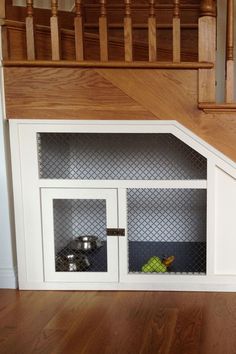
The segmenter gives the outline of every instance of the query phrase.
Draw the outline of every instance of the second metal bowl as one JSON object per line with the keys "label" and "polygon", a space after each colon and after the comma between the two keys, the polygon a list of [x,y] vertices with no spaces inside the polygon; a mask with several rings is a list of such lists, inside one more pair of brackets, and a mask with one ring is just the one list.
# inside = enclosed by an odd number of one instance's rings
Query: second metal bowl
{"label": "second metal bowl", "polygon": [[92,235],[82,235],[73,240],[70,244],[70,248],[75,250],[86,251],[90,251],[95,250],[101,247],[102,247],[102,243],[100,239],[97,238],[99,237]]}
{"label": "second metal bowl", "polygon": [[78,253],[72,253],[71,250],[66,250],[68,251],[63,250],[56,258],[56,270],[58,271],[71,272],[76,272],[85,271],[89,268],[90,264],[89,260],[88,259],[85,255]]}

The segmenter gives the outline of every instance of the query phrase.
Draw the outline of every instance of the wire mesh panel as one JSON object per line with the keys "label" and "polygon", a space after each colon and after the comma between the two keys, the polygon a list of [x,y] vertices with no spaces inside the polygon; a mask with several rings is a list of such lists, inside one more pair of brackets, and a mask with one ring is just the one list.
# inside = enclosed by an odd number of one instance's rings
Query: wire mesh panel
{"label": "wire mesh panel", "polygon": [[128,211],[127,218],[128,225],[129,273],[135,272],[151,274],[162,273],[206,273],[206,190],[191,189],[127,189],[127,207]]}
{"label": "wire mesh panel", "polygon": [[206,179],[206,174],[207,168],[206,159],[193,149],[171,134],[126,134],[70,133],[38,133],[38,149],[40,178],[49,179],[62,179],[117,180],[160,180],[170,179],[174,180],[183,179]]}
{"label": "wire mesh panel", "polygon": [[54,233],[55,253],[56,257],[55,262],[56,271],[71,271],[94,272],[107,272],[107,255],[106,232],[106,200],[80,199],[53,199],[54,225]]}

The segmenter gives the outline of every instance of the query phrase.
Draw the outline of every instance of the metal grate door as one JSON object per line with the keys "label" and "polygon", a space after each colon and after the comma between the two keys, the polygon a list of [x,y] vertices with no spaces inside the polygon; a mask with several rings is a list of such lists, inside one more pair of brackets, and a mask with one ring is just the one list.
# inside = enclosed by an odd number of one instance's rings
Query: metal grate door
{"label": "metal grate door", "polygon": [[[202,274],[206,273],[206,190],[192,189],[127,189],[127,213],[128,235],[128,273],[141,273],[154,274],[158,273],[173,274]],[[161,267],[158,270],[158,263],[163,264],[163,260],[167,259],[174,256],[174,262],[168,267]]]}

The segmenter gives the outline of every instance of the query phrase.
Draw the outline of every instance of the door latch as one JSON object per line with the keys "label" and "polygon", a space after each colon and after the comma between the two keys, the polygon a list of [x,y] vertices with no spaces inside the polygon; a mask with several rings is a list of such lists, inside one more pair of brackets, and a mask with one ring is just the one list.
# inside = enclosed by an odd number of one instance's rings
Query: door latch
{"label": "door latch", "polygon": [[107,236],[125,236],[125,229],[119,228],[108,228],[107,231]]}

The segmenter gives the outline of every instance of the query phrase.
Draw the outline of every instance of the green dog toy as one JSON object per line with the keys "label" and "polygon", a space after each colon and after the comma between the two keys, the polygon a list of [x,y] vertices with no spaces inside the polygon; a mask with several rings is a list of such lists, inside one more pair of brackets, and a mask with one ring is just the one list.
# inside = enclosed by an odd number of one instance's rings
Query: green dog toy
{"label": "green dog toy", "polygon": [[167,271],[167,267],[162,261],[159,257],[154,256],[150,258],[146,264],[142,266],[142,272],[148,273],[151,272],[156,272],[163,273]]}

